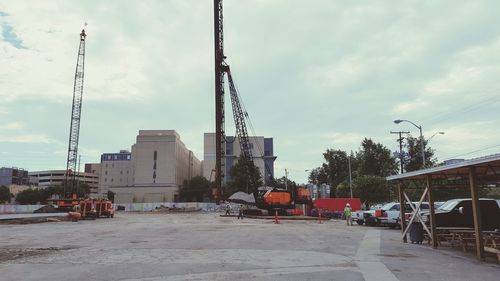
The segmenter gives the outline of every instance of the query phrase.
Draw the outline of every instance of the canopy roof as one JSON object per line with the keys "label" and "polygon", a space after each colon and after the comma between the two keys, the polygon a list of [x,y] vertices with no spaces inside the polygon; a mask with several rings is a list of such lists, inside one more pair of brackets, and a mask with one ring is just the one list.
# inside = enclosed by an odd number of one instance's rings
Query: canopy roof
{"label": "canopy roof", "polygon": [[466,180],[469,176],[470,167],[475,167],[475,173],[482,184],[490,184],[498,186],[500,185],[500,153],[492,155],[466,160],[456,163],[429,168],[405,173],[386,177],[387,181],[402,180],[426,180],[427,176],[431,176],[432,179],[455,180]]}

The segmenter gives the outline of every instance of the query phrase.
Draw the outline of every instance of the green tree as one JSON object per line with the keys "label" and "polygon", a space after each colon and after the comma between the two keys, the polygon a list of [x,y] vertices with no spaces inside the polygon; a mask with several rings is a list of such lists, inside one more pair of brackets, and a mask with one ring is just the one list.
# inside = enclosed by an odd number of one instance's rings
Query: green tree
{"label": "green tree", "polygon": [[[259,187],[263,185],[261,175],[259,169],[255,166],[253,162],[247,162],[241,157],[240,156],[230,171],[231,181],[225,184],[225,196],[228,197],[235,192],[240,191],[245,192],[252,193]],[[253,182],[255,182],[257,186],[251,186],[249,179],[249,177],[253,177]]]}
{"label": "green tree", "polygon": [[373,204],[387,202],[390,197],[390,191],[387,182],[384,177],[377,176],[371,175],[365,175],[359,176],[353,181],[353,191],[354,197],[358,197],[365,204],[367,208]]}
{"label": "green tree", "polygon": [[346,181],[344,181],[337,185],[335,189],[335,196],[338,198],[350,198],[350,187],[348,182]]}
{"label": "green tree", "polygon": [[80,181],[77,185],[78,187],[77,192],[77,196],[81,198],[85,198],[89,196],[90,194],[91,186],[86,183]]}
{"label": "green tree", "polygon": [[39,189],[38,191],[40,194],[40,202],[45,203],[50,198],[54,196],[52,195],[61,195],[63,190],[62,186],[58,185],[54,185],[43,189]]}
{"label": "green tree", "polygon": [[29,188],[18,193],[16,197],[16,201],[20,204],[36,204],[40,202],[44,201],[43,194],[40,190],[36,189]]}
{"label": "green tree", "polygon": [[206,178],[202,176],[197,176],[185,181],[179,193],[179,197],[181,201],[190,202],[203,202],[204,197],[210,196],[211,192],[210,186],[210,182]]}
{"label": "green tree", "polygon": [[108,189],[107,196],[108,200],[110,200],[113,204],[114,202],[115,193],[109,190]]}
{"label": "green tree", "polygon": [[13,195],[10,192],[9,188],[3,185],[1,186],[0,187],[0,203],[9,203]]}
{"label": "green tree", "polygon": [[391,175],[396,174],[398,170],[398,166],[395,158],[393,158],[391,151],[386,147],[382,144],[373,142],[371,139],[365,138],[361,143],[361,147],[360,151],[356,153],[357,163],[357,171],[359,175],[370,175],[384,177]]}
{"label": "green tree", "polygon": [[318,185],[325,183],[325,184],[329,184],[330,182],[328,174],[328,169],[327,164],[324,164],[320,167],[318,167],[311,170],[309,176],[309,181]]}
{"label": "green tree", "polygon": [[328,175],[329,183],[331,187],[337,187],[341,183],[349,179],[349,162],[347,152],[340,150],[327,149],[327,151],[323,155],[326,162],[324,167]]}
{"label": "green tree", "polygon": [[296,189],[297,185],[295,182],[290,180],[291,179],[286,179],[286,177],[280,177],[282,178],[272,180],[269,184],[269,186],[270,186],[283,189],[294,190]]}
{"label": "green tree", "polygon": [[[421,138],[415,138],[410,135],[407,138],[406,136],[407,142],[406,144],[407,154],[404,159],[404,168],[407,172],[412,171],[418,170],[423,168],[422,154],[421,143]],[[428,146],[428,141],[424,139],[424,143],[425,151],[424,149],[426,163],[426,167],[431,167],[435,165],[437,161],[434,157],[434,149]]]}

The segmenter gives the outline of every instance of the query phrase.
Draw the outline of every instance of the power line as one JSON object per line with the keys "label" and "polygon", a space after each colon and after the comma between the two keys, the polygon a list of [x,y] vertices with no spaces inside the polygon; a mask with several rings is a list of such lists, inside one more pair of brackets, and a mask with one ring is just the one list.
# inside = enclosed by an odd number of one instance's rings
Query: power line
{"label": "power line", "polygon": [[435,120],[440,120],[438,119],[443,118],[439,121],[442,121],[447,120],[453,117],[457,114],[470,112],[478,109],[485,105],[490,105],[499,101],[500,101],[500,96],[497,95],[486,99],[481,101],[474,104],[470,104],[461,108],[447,112],[442,112],[427,118],[423,118],[422,121],[426,121],[427,122]]}
{"label": "power line", "polygon": [[495,145],[487,147],[473,151],[457,155],[454,156],[447,159],[448,160],[463,156],[464,156],[487,150],[498,147],[500,147],[500,144],[496,144],[498,145]]}

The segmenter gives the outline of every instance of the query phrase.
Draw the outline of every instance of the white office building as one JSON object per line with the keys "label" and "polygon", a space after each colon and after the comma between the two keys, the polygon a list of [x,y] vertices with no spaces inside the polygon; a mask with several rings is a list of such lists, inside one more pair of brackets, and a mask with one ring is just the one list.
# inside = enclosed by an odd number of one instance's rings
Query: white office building
{"label": "white office building", "polygon": [[[259,168],[260,173],[262,177],[263,182],[269,182],[271,178],[274,178],[274,162],[277,157],[273,155],[273,138],[268,138],[261,136],[256,136],[254,137],[249,137],[250,145],[255,166]],[[204,148],[203,171],[203,176],[208,179],[213,181],[215,176],[215,162],[216,156],[215,133],[204,133]],[[224,182],[231,180],[230,171],[236,162],[241,153],[239,141],[237,137],[226,137],[225,157],[224,166]]]}

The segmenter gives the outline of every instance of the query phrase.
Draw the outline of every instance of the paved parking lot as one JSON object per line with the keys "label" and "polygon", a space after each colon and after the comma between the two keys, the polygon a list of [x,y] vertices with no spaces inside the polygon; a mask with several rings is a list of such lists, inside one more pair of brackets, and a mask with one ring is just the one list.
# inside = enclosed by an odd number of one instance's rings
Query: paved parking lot
{"label": "paved parking lot", "polygon": [[114,219],[102,219],[94,221],[64,222],[23,225],[0,225],[0,269],[2,280],[225,280],[384,280],[483,280],[498,280],[500,265],[475,261],[474,255],[463,255],[460,251],[435,250],[423,245],[404,244],[400,242],[400,231],[360,226],[347,227],[343,221],[331,221],[320,224],[314,221],[283,221],[278,225],[266,220],[222,218],[215,214],[186,214],[118,213]]}

